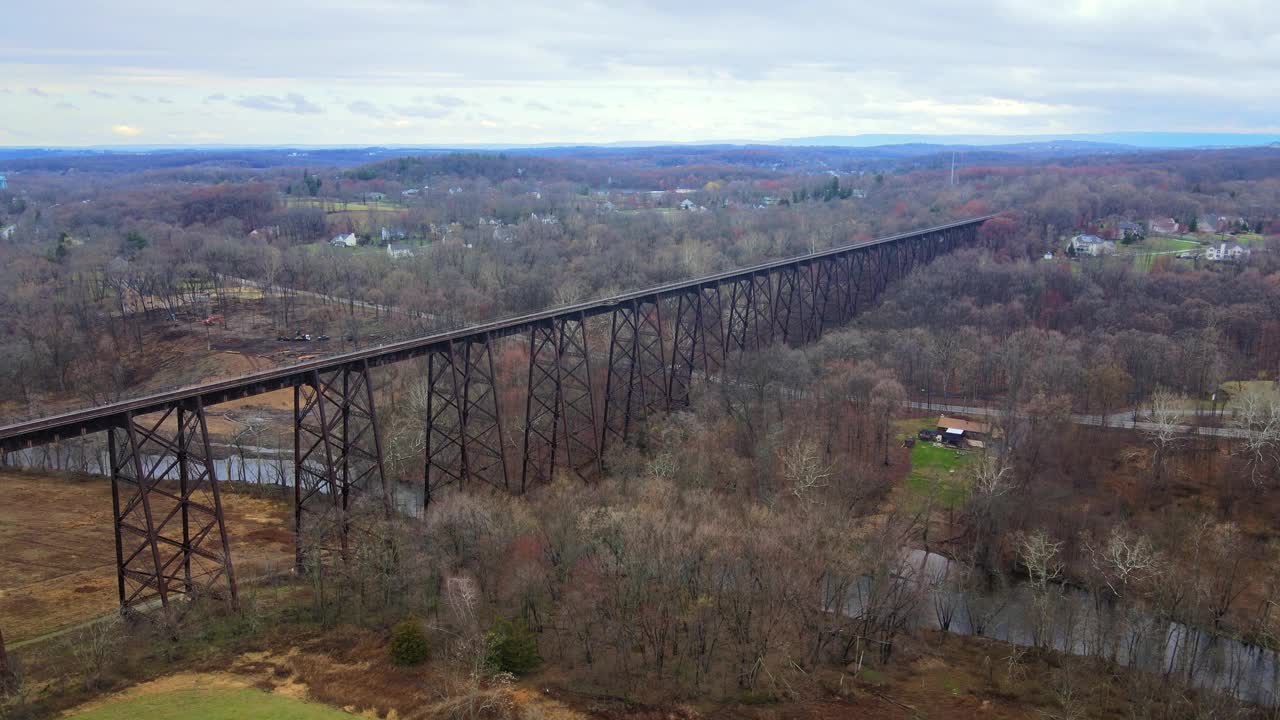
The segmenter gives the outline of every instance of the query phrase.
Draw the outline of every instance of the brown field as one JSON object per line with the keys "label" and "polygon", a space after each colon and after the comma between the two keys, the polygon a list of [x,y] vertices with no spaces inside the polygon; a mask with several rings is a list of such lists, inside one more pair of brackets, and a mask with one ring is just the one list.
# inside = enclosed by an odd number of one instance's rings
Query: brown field
{"label": "brown field", "polygon": [[[0,471],[0,549],[0,625],[9,644],[34,638],[111,612],[118,604],[110,483],[98,477],[75,478]],[[223,498],[237,576],[243,580],[286,569],[292,561],[293,553],[289,506],[281,501],[225,492]]]}

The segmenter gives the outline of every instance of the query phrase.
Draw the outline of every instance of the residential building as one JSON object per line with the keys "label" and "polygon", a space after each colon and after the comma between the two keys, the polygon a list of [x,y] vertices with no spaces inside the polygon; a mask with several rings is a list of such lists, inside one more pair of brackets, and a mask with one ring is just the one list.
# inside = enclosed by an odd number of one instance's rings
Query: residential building
{"label": "residential building", "polygon": [[1090,234],[1082,234],[1071,238],[1070,249],[1077,255],[1097,256],[1114,253],[1116,249],[1115,243]]}
{"label": "residential building", "polygon": [[0,239],[6,240],[11,239],[16,231],[16,225],[12,224],[0,228]]}
{"label": "residential building", "polygon": [[412,256],[415,250],[413,245],[406,243],[392,243],[387,246],[387,252],[390,257],[395,259]]}
{"label": "residential building", "polygon": [[1173,218],[1161,218],[1153,219],[1148,222],[1148,227],[1151,232],[1159,234],[1170,235],[1178,234],[1180,231],[1180,226]]}
{"label": "residential building", "polygon": [[350,248],[358,246],[358,239],[354,233],[348,233],[346,234],[339,234],[330,240],[330,245],[336,247],[345,247]]}
{"label": "residential building", "polygon": [[1222,243],[1216,246],[1210,246],[1205,252],[1206,260],[1219,262],[1224,261],[1235,261],[1240,260],[1248,256],[1251,252],[1248,248],[1236,243]]}
{"label": "residential building", "polygon": [[380,231],[381,238],[384,243],[393,240],[401,240],[407,238],[408,234],[407,231],[402,228],[394,227],[390,228],[383,226]]}
{"label": "residential building", "polygon": [[937,421],[936,430],[936,440],[953,445],[965,445],[973,447],[983,447],[986,442],[994,436],[992,426],[988,423],[941,415]]}

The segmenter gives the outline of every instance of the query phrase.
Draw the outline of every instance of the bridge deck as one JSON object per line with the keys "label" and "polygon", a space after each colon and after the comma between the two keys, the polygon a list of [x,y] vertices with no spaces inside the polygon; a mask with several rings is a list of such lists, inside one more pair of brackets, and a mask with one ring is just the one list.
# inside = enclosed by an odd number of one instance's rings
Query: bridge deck
{"label": "bridge deck", "polygon": [[158,411],[199,397],[205,406],[290,387],[314,372],[322,372],[361,362],[378,365],[404,360],[447,347],[448,343],[488,334],[492,337],[503,337],[528,330],[534,324],[564,316],[585,315],[589,317],[607,313],[633,300],[670,297],[700,286],[726,283],[758,273],[941,231],[980,224],[994,216],[989,215],[769,262],[712,275],[629,292],[609,297],[488,322],[422,337],[390,343],[255,373],[231,379],[196,385],[22,422],[0,427],[0,451],[8,451],[103,430],[124,412],[143,414]]}

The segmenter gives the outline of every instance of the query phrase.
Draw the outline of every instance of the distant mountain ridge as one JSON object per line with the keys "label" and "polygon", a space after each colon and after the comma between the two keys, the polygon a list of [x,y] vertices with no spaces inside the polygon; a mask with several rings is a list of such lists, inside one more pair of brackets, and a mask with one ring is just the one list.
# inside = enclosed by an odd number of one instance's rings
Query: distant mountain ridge
{"label": "distant mountain ridge", "polygon": [[1055,135],[990,135],[974,134],[940,135],[918,134],[871,134],[818,136],[781,139],[772,144],[787,146],[877,147],[891,145],[997,146],[1012,147],[1035,145],[1051,146],[1074,144],[1102,149],[1108,146],[1114,149],[1180,149],[1218,147],[1242,147],[1272,145],[1280,141],[1280,133],[1225,133],[1128,131],[1130,132],[1086,133]]}

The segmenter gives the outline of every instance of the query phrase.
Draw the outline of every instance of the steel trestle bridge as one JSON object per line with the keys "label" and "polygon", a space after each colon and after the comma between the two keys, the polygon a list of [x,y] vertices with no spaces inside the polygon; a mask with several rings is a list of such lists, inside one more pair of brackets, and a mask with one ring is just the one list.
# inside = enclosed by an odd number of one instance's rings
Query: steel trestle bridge
{"label": "steel trestle bridge", "polygon": [[[591,479],[601,474],[606,451],[641,438],[651,417],[689,404],[695,377],[732,371],[743,354],[779,342],[797,346],[817,340],[827,328],[846,322],[878,299],[887,285],[940,255],[976,241],[986,216],[921,230],[287,366],[248,375],[0,427],[0,454],[106,431],[110,459],[120,604],[125,611],[158,603],[166,607],[178,596],[209,592],[236,603],[236,582],[206,423],[206,408],[226,401],[293,388],[295,538],[301,563],[304,534],[323,527],[335,528],[345,551],[351,508],[361,494],[380,495],[383,513],[392,511],[375,403],[373,367],[426,357],[424,503],[441,487],[477,482],[520,493],[561,471]],[[505,426],[501,381],[495,369],[495,342],[516,342],[526,336],[527,372],[522,423]],[[503,437],[509,427],[522,427],[522,439]],[[607,356],[597,345],[607,337]]]}

